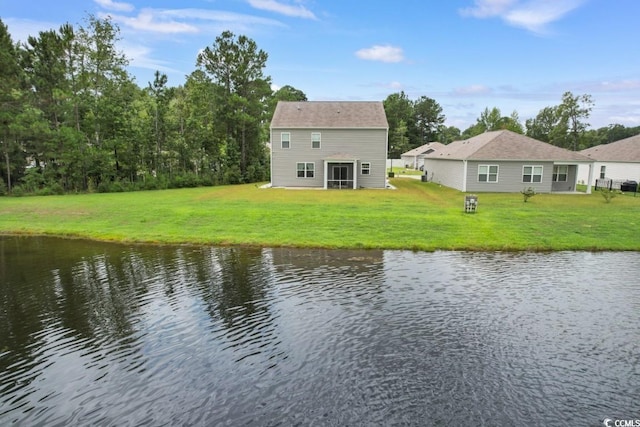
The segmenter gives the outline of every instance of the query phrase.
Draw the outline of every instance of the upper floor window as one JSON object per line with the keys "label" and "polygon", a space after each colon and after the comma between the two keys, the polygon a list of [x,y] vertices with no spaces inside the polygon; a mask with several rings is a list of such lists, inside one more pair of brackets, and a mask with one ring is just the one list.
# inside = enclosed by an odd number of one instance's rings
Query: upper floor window
{"label": "upper floor window", "polygon": [[478,182],[498,182],[498,169],[499,171],[498,165],[478,165]]}
{"label": "upper floor window", "polygon": [[556,165],[554,166],[553,175],[553,182],[565,182],[567,181],[568,173],[568,165]]}
{"label": "upper floor window", "polygon": [[281,148],[284,149],[289,149],[290,147],[290,133],[288,132],[282,132],[281,135]]}
{"label": "upper floor window", "polygon": [[313,132],[315,133],[311,133],[311,144],[313,149],[320,149],[321,147],[321,134],[318,132]]}
{"label": "upper floor window", "polygon": [[542,182],[543,166],[523,166],[523,175],[522,182],[527,183],[538,183]]}

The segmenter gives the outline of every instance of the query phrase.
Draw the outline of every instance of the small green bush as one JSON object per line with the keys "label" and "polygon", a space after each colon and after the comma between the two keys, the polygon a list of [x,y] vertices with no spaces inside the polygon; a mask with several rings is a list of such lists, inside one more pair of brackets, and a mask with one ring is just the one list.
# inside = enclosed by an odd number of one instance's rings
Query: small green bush
{"label": "small green bush", "polygon": [[522,190],[521,193],[523,196],[525,204],[528,200],[529,199],[537,194],[534,188],[533,187],[529,187],[527,188]]}
{"label": "small green bush", "polygon": [[16,197],[21,197],[25,195],[26,194],[25,189],[21,186],[17,185],[19,186],[15,186],[12,188],[11,195],[12,195]]}
{"label": "small green bush", "polygon": [[620,190],[603,188],[605,189],[600,190],[601,194],[605,200],[606,203],[610,203],[613,198],[622,193]]}

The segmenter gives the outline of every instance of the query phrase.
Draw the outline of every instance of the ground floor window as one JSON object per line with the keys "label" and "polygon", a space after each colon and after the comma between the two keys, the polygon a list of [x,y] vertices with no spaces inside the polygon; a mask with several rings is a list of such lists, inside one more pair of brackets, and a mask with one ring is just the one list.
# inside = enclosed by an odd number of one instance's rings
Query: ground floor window
{"label": "ground floor window", "polygon": [[565,182],[567,181],[568,173],[568,165],[556,165],[555,167],[554,165],[553,176],[553,182]]}
{"label": "ground floor window", "polygon": [[498,169],[499,171],[498,165],[478,165],[478,182],[498,182]]}
{"label": "ground floor window", "polygon": [[315,164],[311,162],[300,162],[298,163],[297,164],[297,177],[300,178],[314,178]]}
{"label": "ground floor window", "polygon": [[522,182],[527,183],[538,183],[542,182],[543,166],[523,166],[523,177]]}
{"label": "ground floor window", "polygon": [[370,175],[371,165],[369,162],[363,162],[361,165],[361,174],[364,175]]}
{"label": "ground floor window", "polygon": [[606,177],[606,166],[604,165],[602,165],[600,169],[600,179],[605,179]]}

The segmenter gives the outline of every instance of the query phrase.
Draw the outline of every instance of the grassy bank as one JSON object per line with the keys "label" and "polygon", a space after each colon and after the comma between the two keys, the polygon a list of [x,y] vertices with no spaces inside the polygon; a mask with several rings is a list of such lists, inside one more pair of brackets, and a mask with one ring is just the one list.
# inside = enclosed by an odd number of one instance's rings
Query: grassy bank
{"label": "grassy bank", "polygon": [[640,197],[619,196],[608,204],[600,194],[584,195],[539,194],[524,204],[520,194],[479,194],[479,208],[476,214],[464,214],[463,209],[464,194],[435,184],[409,179],[394,179],[397,190],[318,191],[308,190],[261,189],[254,185],[230,186],[142,192],[13,198],[0,197],[0,233],[43,234],[126,242],[183,243],[222,245],[295,246],[337,248],[375,248],[429,250],[445,249],[496,250],[640,250]]}

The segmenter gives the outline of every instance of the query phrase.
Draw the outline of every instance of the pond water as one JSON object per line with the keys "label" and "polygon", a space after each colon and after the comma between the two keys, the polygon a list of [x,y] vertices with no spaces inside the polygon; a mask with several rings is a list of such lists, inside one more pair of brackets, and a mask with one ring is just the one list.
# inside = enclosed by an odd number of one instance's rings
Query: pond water
{"label": "pond water", "polygon": [[47,238],[0,237],[0,425],[285,425],[602,425],[603,418],[640,420],[640,253],[497,253],[322,250],[133,246]]}

